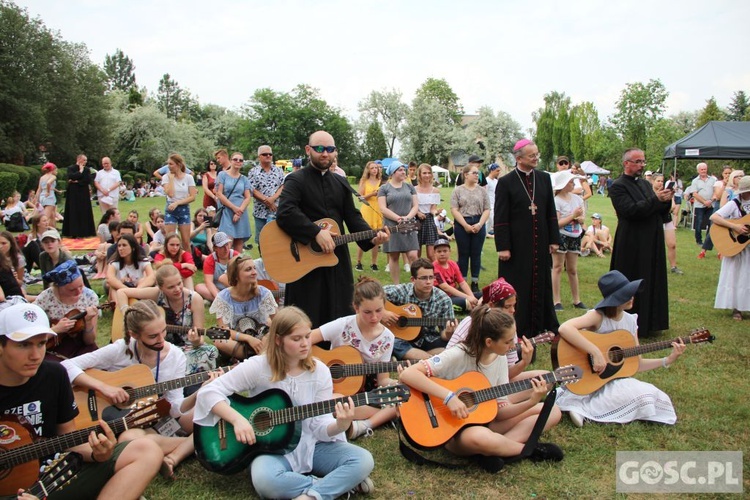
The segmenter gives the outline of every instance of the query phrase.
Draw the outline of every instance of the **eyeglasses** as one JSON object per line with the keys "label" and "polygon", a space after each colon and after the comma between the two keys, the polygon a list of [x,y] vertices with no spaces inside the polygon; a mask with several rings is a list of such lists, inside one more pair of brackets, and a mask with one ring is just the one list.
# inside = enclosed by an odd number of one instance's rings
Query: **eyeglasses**
{"label": "eyeglasses", "polygon": [[470,171],[466,173],[468,174],[475,175],[479,175],[479,172],[477,171]]}
{"label": "eyeglasses", "polygon": [[425,276],[415,277],[414,279],[426,282],[434,281],[435,277],[434,275],[430,276]]}
{"label": "eyeglasses", "polygon": [[273,156],[273,153],[260,153],[259,156]]}
{"label": "eyeglasses", "polygon": [[627,162],[633,163],[638,165],[642,165],[645,166],[647,161],[639,159],[639,160],[632,161],[634,160],[624,160]]}
{"label": "eyeglasses", "polygon": [[245,161],[241,158],[232,158],[232,161],[239,162]]}
{"label": "eyeglasses", "polygon": [[557,163],[560,165],[569,165],[569,162],[566,160],[562,160]]}
{"label": "eyeglasses", "polygon": [[310,146],[310,148],[314,151],[319,154],[322,154],[323,152],[332,153],[336,151],[337,150],[337,146],[323,146],[320,145],[316,146]]}
{"label": "eyeglasses", "polygon": [[534,159],[539,159],[541,158],[541,154],[539,153],[535,154],[526,155],[527,158]]}

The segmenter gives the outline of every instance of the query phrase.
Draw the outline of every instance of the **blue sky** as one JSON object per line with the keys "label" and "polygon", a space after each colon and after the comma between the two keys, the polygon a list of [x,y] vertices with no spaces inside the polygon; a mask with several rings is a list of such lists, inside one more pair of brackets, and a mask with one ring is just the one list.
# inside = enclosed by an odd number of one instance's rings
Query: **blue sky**
{"label": "blue sky", "polygon": [[702,108],[709,97],[715,96],[719,105],[726,108],[735,90],[750,92],[750,66],[748,62],[750,3],[744,0],[693,1],[506,1],[449,1],[287,0],[267,1],[245,0],[182,1],[166,0],[16,0],[69,41],[86,43],[93,61],[100,63],[118,47],[134,60],[138,84],[154,92],[163,73],[167,73],[201,100],[236,109],[248,100],[255,89],[269,87],[284,92],[303,82],[318,88],[326,100],[356,118],[358,102],[374,89],[398,88],[409,103],[417,87],[429,77],[445,78],[460,98],[467,114],[484,105],[507,112],[526,129],[532,125],[531,113],[543,104],[543,94],[555,90],[567,93],[574,102],[593,101],[603,120],[612,114],[619,92],[630,82],[660,78],[670,93],[668,113]]}

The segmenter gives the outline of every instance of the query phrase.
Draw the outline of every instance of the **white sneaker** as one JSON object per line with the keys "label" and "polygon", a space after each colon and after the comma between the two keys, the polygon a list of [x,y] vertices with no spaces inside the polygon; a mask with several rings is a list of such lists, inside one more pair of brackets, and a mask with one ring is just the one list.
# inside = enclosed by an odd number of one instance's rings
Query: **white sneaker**
{"label": "white sneaker", "polygon": [[371,493],[375,490],[374,484],[370,477],[368,476],[353,489],[349,493],[349,495],[356,494],[363,494],[367,495]]}
{"label": "white sneaker", "polygon": [[583,427],[585,420],[583,416],[578,413],[573,411],[569,411],[569,416],[573,424],[577,427]]}
{"label": "white sneaker", "polygon": [[347,432],[347,437],[351,442],[362,436],[371,437],[374,433],[372,429],[362,420],[353,420],[350,428]]}
{"label": "white sneaker", "polygon": [[405,265],[404,263],[404,271],[408,273],[410,272],[410,266],[407,262]]}

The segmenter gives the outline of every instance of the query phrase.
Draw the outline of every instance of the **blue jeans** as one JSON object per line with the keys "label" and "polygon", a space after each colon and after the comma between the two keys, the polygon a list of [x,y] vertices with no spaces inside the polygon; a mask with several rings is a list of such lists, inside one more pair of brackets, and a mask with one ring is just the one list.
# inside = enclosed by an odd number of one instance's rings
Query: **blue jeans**
{"label": "blue jeans", "polygon": [[[696,207],[694,210],[694,222],[696,243],[703,244],[702,232],[701,228],[703,224],[704,219],[708,220],[712,214],[713,210],[713,206],[709,207],[701,207],[703,208]],[[706,250],[712,250],[713,246],[710,240],[710,236],[708,232],[710,228],[710,223],[707,227],[706,244],[703,248]]]}
{"label": "blue jeans", "polygon": [[369,475],[374,467],[374,461],[369,451],[347,442],[317,442],[313,458],[313,470],[308,475],[292,472],[290,463],[281,455],[261,455],[254,460],[249,468],[250,476],[255,490],[261,498],[293,498],[305,493],[320,500],[334,499],[353,489]]}
{"label": "blue jeans", "polygon": [[[478,233],[467,233],[465,229],[459,224],[454,224],[455,229],[454,233],[458,251],[458,259],[457,263],[462,274],[467,281],[469,280],[468,269],[470,260],[471,270],[471,280],[478,281],[481,268],[481,256],[486,237],[486,229],[484,225]],[[467,224],[472,225],[478,223],[481,217],[479,216],[469,216],[464,218]]]}
{"label": "blue jeans", "polygon": [[276,215],[274,212],[273,214],[269,214],[267,218],[254,217],[255,221],[255,241],[259,246],[259,237],[260,233],[263,228],[267,223],[276,219]]}

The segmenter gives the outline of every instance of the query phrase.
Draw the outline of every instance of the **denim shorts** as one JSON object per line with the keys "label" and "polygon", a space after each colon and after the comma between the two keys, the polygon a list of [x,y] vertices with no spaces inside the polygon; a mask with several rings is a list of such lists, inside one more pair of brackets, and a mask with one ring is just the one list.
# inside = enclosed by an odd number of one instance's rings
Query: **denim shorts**
{"label": "denim shorts", "polygon": [[191,224],[190,213],[190,207],[187,205],[180,205],[173,211],[169,211],[165,206],[164,220],[165,225],[179,225],[177,226],[189,225]]}

